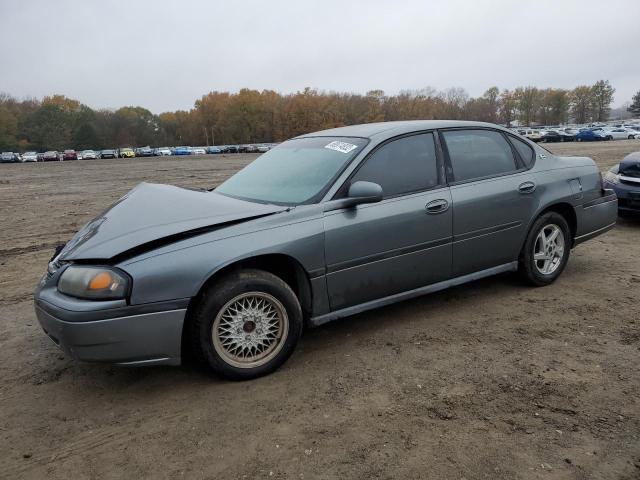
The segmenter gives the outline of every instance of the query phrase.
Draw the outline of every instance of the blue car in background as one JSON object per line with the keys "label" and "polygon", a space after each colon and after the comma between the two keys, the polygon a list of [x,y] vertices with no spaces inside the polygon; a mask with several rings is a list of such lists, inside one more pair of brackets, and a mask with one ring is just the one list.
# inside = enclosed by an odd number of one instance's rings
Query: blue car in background
{"label": "blue car in background", "polygon": [[191,155],[191,147],[185,146],[180,146],[175,148],[174,155]]}
{"label": "blue car in background", "polygon": [[610,169],[604,177],[604,184],[605,188],[613,189],[618,197],[618,210],[622,213],[627,213],[631,212],[640,213],[640,152],[635,152],[626,156],[621,162]]}
{"label": "blue car in background", "polygon": [[222,153],[222,150],[218,147],[214,146],[210,146],[206,148],[206,152],[209,154],[217,154]]}
{"label": "blue car in background", "polygon": [[584,129],[586,130],[582,130],[575,135],[575,141],[581,142],[582,141],[602,141],[606,139],[603,135],[596,131],[588,129]]}

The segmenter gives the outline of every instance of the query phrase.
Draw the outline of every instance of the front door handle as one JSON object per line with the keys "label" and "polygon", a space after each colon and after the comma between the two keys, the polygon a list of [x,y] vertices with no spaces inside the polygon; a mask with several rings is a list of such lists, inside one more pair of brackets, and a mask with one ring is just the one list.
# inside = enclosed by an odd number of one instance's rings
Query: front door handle
{"label": "front door handle", "polygon": [[534,192],[536,188],[536,184],[534,182],[528,181],[519,185],[518,190],[521,194],[526,194]]}
{"label": "front door handle", "polygon": [[436,214],[445,212],[449,207],[449,202],[444,199],[436,199],[426,204],[426,212],[430,214]]}

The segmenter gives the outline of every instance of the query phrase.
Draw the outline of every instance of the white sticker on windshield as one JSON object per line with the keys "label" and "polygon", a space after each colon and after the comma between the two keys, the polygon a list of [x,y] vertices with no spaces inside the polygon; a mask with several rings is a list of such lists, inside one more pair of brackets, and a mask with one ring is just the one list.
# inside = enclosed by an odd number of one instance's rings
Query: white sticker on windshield
{"label": "white sticker on windshield", "polygon": [[357,145],[339,141],[333,141],[325,146],[324,148],[330,149],[341,152],[342,153],[348,153],[357,148]]}

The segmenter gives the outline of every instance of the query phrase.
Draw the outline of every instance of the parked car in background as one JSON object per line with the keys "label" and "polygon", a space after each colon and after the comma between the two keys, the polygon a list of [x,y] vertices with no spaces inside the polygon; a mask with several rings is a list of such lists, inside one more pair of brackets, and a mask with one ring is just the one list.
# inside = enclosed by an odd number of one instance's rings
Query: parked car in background
{"label": "parked car in background", "polygon": [[34,294],[36,315],[47,335],[68,354],[80,360],[110,362],[126,365],[177,365],[186,349],[216,373],[234,379],[254,378],[275,371],[292,353],[306,325],[315,326],[378,307],[500,273],[517,271],[533,286],[551,285],[563,272],[572,248],[615,227],[618,200],[612,190],[604,189],[596,163],[587,157],[559,157],[495,124],[454,121],[409,121],[358,125],[317,132],[289,140],[261,156],[210,192],[143,182],[80,230],[52,259]]}
{"label": "parked car in background", "polygon": [[609,140],[632,139],[636,138],[638,136],[638,132],[634,131],[635,130],[619,127],[621,128],[616,128],[604,131],[605,138]]}
{"label": "parked car in background", "polygon": [[20,157],[18,153],[14,152],[2,152],[2,153],[0,157],[0,161],[4,163],[9,163],[20,162]]}
{"label": "parked car in background", "polygon": [[64,160],[77,160],[78,158],[77,152],[75,150],[67,149],[69,150],[64,150],[62,158]]}
{"label": "parked car in background", "polygon": [[201,147],[193,147],[191,150],[191,154],[194,155],[204,155],[207,153],[205,148]]}
{"label": "parked car in background", "polygon": [[138,157],[149,157],[154,156],[154,152],[153,151],[149,146],[144,146],[146,147],[140,147],[135,149],[135,156]]}
{"label": "parked car in background", "polygon": [[38,152],[37,155],[37,159],[39,162],[44,161],[44,152]]}
{"label": "parked car in background", "polygon": [[111,149],[105,149],[100,152],[100,157],[101,159],[110,158],[117,158],[118,154],[117,150]]}
{"label": "parked car in background", "polygon": [[125,148],[120,148],[118,153],[120,158],[133,158],[136,156],[134,151],[133,149],[128,147],[123,147]]}
{"label": "parked car in background", "polygon": [[83,159],[96,159],[99,157],[98,156],[94,150],[85,150],[81,152],[81,154]]}
{"label": "parked car in background", "polygon": [[226,153],[239,153],[239,146],[237,145],[228,145],[226,151]]}
{"label": "parked car in background", "polygon": [[43,154],[43,161],[56,161],[60,160],[59,152],[55,151],[48,151]]}
{"label": "parked car in background", "polygon": [[247,153],[257,153],[257,146],[252,144],[248,144],[250,145],[245,145],[244,152]]}
{"label": "parked car in background", "polygon": [[521,134],[530,140],[536,142],[540,141],[541,138],[541,134],[539,130],[531,129],[524,129],[523,132],[525,133],[521,133]]}
{"label": "parked car in background", "polygon": [[38,160],[38,154],[35,152],[25,152],[22,156],[22,162],[37,162]]}
{"label": "parked car in background", "polygon": [[258,153],[266,153],[271,148],[267,145],[258,145],[256,148]]}
{"label": "parked car in background", "polygon": [[603,134],[596,130],[586,129],[582,129],[574,136],[575,140],[579,142],[586,141],[602,141],[606,139]]}
{"label": "parked car in background", "polygon": [[573,141],[575,140],[575,136],[578,132],[578,130],[576,129],[565,127],[567,128],[559,128],[555,130],[564,138],[564,141]]}
{"label": "parked car in background", "polygon": [[209,146],[208,148],[207,146],[206,152],[209,154],[217,154],[222,153],[222,151],[219,147],[215,146]]}
{"label": "parked car in background", "polygon": [[154,154],[157,156],[168,156],[172,155],[172,154],[171,150],[167,147],[160,147],[155,149],[154,150]]}
{"label": "parked car in background", "polygon": [[540,141],[544,143],[551,142],[564,142],[565,140],[565,136],[559,133],[558,131],[554,130],[544,130],[542,132]]}
{"label": "parked car in background", "polygon": [[624,213],[631,212],[640,213],[640,152],[635,152],[628,155],[618,164],[612,167],[604,176],[604,184],[606,188],[610,188],[614,190],[618,198],[618,206],[619,212]]}
{"label": "parked car in background", "polygon": [[180,147],[176,147],[174,151],[174,155],[190,155],[191,153],[191,147],[187,146],[178,146]]}

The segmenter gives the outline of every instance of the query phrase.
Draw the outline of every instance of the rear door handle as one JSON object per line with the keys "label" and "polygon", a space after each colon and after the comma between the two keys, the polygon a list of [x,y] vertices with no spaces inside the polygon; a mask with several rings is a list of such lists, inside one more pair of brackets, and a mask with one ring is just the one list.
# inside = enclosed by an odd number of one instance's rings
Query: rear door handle
{"label": "rear door handle", "polygon": [[436,199],[426,204],[425,208],[427,213],[432,214],[436,214],[445,212],[449,207],[449,202],[444,199]]}
{"label": "rear door handle", "polygon": [[536,187],[536,184],[532,182],[528,181],[519,185],[518,189],[520,193],[525,194],[531,193],[535,191]]}

